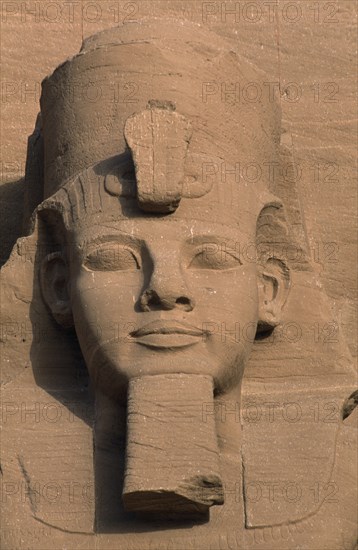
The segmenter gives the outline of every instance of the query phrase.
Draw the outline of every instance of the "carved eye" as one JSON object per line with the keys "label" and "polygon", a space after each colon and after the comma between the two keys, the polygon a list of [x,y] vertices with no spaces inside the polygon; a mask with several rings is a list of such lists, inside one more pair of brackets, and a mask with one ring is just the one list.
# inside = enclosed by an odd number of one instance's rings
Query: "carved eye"
{"label": "carved eye", "polygon": [[235,254],[234,252],[226,250],[225,248],[218,244],[214,243],[204,243],[196,252],[189,266],[192,269],[204,269],[221,270],[232,269],[243,264]]}
{"label": "carved eye", "polygon": [[95,271],[116,271],[120,270],[125,271],[134,271],[140,269],[140,263],[137,257],[133,251],[127,247],[117,244],[106,244],[99,247],[87,255],[84,264],[88,269]]}

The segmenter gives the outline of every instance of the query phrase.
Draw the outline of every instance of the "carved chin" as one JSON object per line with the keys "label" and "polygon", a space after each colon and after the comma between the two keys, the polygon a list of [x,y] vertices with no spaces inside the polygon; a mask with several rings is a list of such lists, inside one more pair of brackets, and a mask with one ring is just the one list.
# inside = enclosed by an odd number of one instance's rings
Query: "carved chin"
{"label": "carved chin", "polygon": [[236,345],[218,344],[219,337],[211,337],[205,342],[192,335],[157,334],[144,336],[137,342],[124,345],[119,348],[117,342],[110,342],[98,346],[91,356],[86,358],[86,362],[95,387],[99,389],[111,397],[118,399],[125,398],[129,381],[143,376],[174,374],[207,375],[213,379],[214,388],[216,393],[225,393],[240,383],[246,362],[250,353],[251,345],[234,344]]}

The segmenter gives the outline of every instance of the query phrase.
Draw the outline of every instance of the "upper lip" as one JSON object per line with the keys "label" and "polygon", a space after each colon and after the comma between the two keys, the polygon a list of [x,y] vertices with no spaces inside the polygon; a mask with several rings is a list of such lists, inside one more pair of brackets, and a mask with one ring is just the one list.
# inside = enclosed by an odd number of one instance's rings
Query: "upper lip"
{"label": "upper lip", "polygon": [[189,324],[183,322],[171,321],[165,321],[161,320],[151,322],[130,333],[131,336],[135,337],[139,337],[151,334],[183,334],[195,336],[202,336],[204,333],[204,331],[196,327]]}

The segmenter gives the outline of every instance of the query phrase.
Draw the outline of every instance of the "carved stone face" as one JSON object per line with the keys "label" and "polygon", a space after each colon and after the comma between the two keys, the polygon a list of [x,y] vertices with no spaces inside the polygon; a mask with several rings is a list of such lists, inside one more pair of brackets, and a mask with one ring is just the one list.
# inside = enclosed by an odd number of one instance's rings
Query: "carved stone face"
{"label": "carved stone face", "polygon": [[238,249],[228,248],[228,243],[238,242],[237,228],[229,225],[197,221],[189,219],[144,218],[114,222],[100,220],[85,232],[76,232],[71,256],[70,297],[75,326],[87,365],[97,383],[108,391],[118,393],[120,385],[128,379],[144,375],[171,373],[210,374],[214,379],[216,388],[222,390],[239,382],[255,335],[258,318],[258,298],[256,264],[241,259]]}
{"label": "carved stone face", "polygon": [[[244,232],[219,209],[214,220],[195,219],[193,201],[188,199],[182,203],[177,212],[168,216],[153,216],[138,212],[131,217],[116,219],[104,212],[86,215],[67,234],[67,260],[58,255],[45,262],[42,280],[45,298],[55,315],[67,312],[75,326],[85,360],[96,386],[117,398],[124,393],[129,379],[146,375],[174,373],[207,374],[213,378],[216,391],[223,392],[239,384],[255,337],[258,321],[272,327],[277,324],[285,294],[284,276],[273,262],[267,264],[264,276],[251,256],[242,253],[244,245],[255,242],[255,233]],[[202,208],[210,202],[206,199],[202,199]]]}

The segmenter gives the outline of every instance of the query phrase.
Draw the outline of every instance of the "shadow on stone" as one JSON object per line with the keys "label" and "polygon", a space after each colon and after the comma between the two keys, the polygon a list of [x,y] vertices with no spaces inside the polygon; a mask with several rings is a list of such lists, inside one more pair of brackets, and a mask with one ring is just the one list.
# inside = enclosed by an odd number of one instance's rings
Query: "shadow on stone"
{"label": "shadow on stone", "polygon": [[23,219],[23,205],[25,182],[24,177],[16,181],[4,183],[0,186],[0,201],[1,207],[0,228],[0,232],[2,236],[0,248],[0,267],[6,262],[17,239],[23,235],[23,229],[22,225]]}

